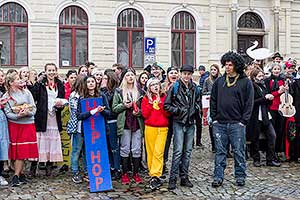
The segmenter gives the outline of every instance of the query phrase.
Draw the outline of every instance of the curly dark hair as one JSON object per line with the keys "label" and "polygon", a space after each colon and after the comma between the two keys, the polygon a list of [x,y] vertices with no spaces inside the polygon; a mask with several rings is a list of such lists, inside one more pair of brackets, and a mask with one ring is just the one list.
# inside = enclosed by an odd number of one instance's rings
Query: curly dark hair
{"label": "curly dark hair", "polygon": [[223,67],[225,66],[226,62],[232,62],[234,66],[235,71],[240,74],[242,74],[244,69],[246,68],[244,67],[246,67],[244,58],[239,54],[235,52],[231,51],[230,51],[226,53],[222,56],[221,61],[221,63]]}

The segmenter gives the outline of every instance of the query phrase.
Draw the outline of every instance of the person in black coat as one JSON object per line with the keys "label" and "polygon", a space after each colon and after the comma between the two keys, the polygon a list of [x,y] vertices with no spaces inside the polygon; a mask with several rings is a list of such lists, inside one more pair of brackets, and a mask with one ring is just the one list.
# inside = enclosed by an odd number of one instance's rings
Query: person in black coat
{"label": "person in black coat", "polygon": [[[33,97],[36,103],[37,110],[35,116],[35,122],[37,134],[39,151],[39,162],[46,162],[46,176],[51,176],[52,166],[54,162],[62,162],[63,160],[61,145],[60,131],[62,131],[61,112],[63,110],[64,102],[65,91],[63,83],[57,78],[57,66],[53,63],[49,63],[45,65],[45,77],[42,78],[41,81],[36,82],[32,90]],[[36,169],[37,162],[33,162],[31,166],[30,172],[34,177]]]}
{"label": "person in black coat", "polygon": [[272,94],[268,94],[267,90],[264,83],[264,72],[260,69],[255,69],[250,72],[250,77],[253,83],[254,91],[254,105],[250,120],[247,126],[247,138],[249,138],[251,142],[250,151],[251,149],[253,159],[253,163],[256,168],[261,166],[260,160],[259,145],[259,137],[262,132],[264,132],[267,139],[267,150],[266,154],[267,166],[274,166],[279,167],[280,163],[275,160],[275,148],[276,134],[273,126],[271,122],[271,116],[268,107],[269,103],[270,104],[274,97]]}

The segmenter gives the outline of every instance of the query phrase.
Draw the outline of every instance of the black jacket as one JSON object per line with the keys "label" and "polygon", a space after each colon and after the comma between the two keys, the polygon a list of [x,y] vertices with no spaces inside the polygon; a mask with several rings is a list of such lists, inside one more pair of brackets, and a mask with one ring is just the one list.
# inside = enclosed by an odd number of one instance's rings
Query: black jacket
{"label": "black jacket", "polygon": [[293,105],[295,106],[296,112],[295,117],[294,115],[295,121],[297,126],[300,127],[300,79],[295,79],[295,80],[292,85],[293,93],[292,92],[293,100]]}
{"label": "black jacket", "polygon": [[[168,90],[167,96],[165,100],[164,107],[165,110],[171,113],[172,116],[174,121],[185,125],[191,125],[195,123],[195,115],[200,115],[201,111],[201,100],[200,91],[196,84],[191,81],[189,83],[187,89],[184,84],[180,78],[178,81],[174,83],[172,87]],[[175,90],[174,87],[178,87]]]}
{"label": "black jacket", "polygon": [[[36,103],[37,110],[35,116],[35,121],[36,131],[39,132],[45,132],[47,128],[48,107],[48,96],[46,86],[46,79],[44,79],[40,82],[36,82],[34,86],[31,91],[33,95],[33,97]],[[57,84],[58,93],[57,98],[62,98],[62,100],[65,96],[65,92],[64,85],[59,79],[55,79],[55,83]],[[60,131],[62,131],[61,112],[64,108],[57,108],[56,115],[57,123],[59,132]]]}
{"label": "black jacket", "polygon": [[111,91],[107,91],[109,90],[106,88],[101,88],[101,93],[105,93],[104,94],[107,100],[108,105],[107,106],[108,110],[110,111],[107,116],[107,120],[116,120],[117,118],[117,114],[113,112],[112,111],[113,95],[114,97],[115,90]]}
{"label": "black jacket", "polygon": [[[262,123],[266,128],[271,122],[268,115],[269,111],[268,105],[269,106],[271,102],[271,101],[266,99],[264,95],[268,94],[267,90],[264,84],[261,84],[253,83],[254,91],[254,104],[253,109],[249,123],[248,122],[246,133],[247,131],[247,140],[250,141],[257,141],[257,138],[259,138],[260,131],[260,127],[259,124]],[[262,117],[262,121],[260,122],[258,118],[259,116],[259,107],[261,107]]]}
{"label": "black jacket", "polygon": [[211,93],[210,106],[210,115],[213,121],[217,121],[220,123],[237,123],[241,122],[245,125],[247,124],[250,118],[252,111],[254,100],[254,95],[252,83],[245,74],[240,75],[235,85],[231,87],[227,87],[226,82],[226,74],[214,81]]}

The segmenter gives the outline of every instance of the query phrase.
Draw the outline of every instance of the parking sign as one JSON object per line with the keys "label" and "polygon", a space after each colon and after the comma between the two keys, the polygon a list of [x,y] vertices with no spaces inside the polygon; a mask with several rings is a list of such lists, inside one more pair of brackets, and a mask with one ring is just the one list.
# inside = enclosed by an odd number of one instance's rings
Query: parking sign
{"label": "parking sign", "polygon": [[156,39],[154,38],[147,38],[146,36],[145,40],[145,44],[144,42],[145,48],[145,54],[155,54],[156,43]]}

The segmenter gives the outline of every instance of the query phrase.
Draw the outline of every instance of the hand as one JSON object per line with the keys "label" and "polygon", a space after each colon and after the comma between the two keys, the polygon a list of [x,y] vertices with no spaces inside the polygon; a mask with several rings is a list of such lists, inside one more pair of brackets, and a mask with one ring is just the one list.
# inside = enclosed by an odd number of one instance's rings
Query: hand
{"label": "hand", "polygon": [[18,112],[18,116],[23,117],[28,115],[28,110],[24,109],[22,110],[20,110],[19,114]]}
{"label": "hand", "polygon": [[273,100],[274,98],[275,97],[271,94],[266,94],[265,97],[267,100]]}
{"label": "hand", "polygon": [[285,89],[285,87],[284,86],[280,86],[278,92],[280,94],[284,93]]}
{"label": "hand", "polygon": [[132,106],[132,102],[127,102],[123,104],[125,105],[126,108],[131,108]]}
{"label": "hand", "polygon": [[105,108],[105,106],[98,106],[97,108],[97,112],[102,112]]}
{"label": "hand", "polygon": [[55,107],[59,108],[63,107],[63,105],[62,101],[56,101],[55,103]]}

